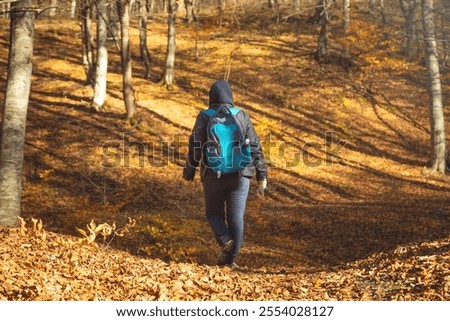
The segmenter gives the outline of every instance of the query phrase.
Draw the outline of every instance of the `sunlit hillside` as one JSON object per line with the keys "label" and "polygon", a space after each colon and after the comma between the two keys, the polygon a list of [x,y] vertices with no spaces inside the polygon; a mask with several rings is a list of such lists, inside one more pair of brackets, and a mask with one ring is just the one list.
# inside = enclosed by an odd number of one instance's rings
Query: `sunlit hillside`
{"label": "sunlit hillside", "polygon": [[[398,19],[383,27],[362,8],[355,8],[350,34],[344,38],[339,13],[333,16],[328,60],[320,64],[314,60],[319,25],[307,22],[311,11],[288,17],[289,13],[282,10],[278,24],[276,13],[262,7],[238,8],[224,16],[223,27],[218,27],[215,14],[205,10],[199,14],[200,22],[188,25],[180,18],[177,22],[176,86],[169,91],[158,84],[164,65],[167,31],[165,14],[154,14],[148,25],[148,42],[152,66],[150,79],[144,79],[145,69],[139,58],[137,18],[132,20],[134,86],[141,122],[134,127],[126,124],[121,90],[120,55],[114,44],[109,47],[108,99],[106,112],[94,113],[89,109],[93,89],[86,84],[81,61],[80,25],[76,20],[39,18],[36,22],[34,69],[26,135],[23,207],[23,219],[41,218],[51,241],[43,241],[37,236],[17,236],[17,231],[1,231],[1,242],[12,242],[20,248],[17,258],[26,258],[29,249],[43,248],[62,254],[65,244],[80,257],[80,272],[92,263],[99,274],[108,267],[94,258],[110,263],[111,270],[132,275],[157,274],[152,284],[134,280],[144,287],[131,294],[122,289],[84,293],[61,287],[55,295],[42,290],[43,299],[157,299],[202,298],[243,299],[271,299],[270,284],[279,284],[278,299],[415,299],[428,296],[433,299],[449,299],[450,182],[447,176],[427,176],[422,173],[430,158],[429,109],[423,58],[409,63],[401,53],[402,37]],[[209,89],[213,81],[227,77],[234,91],[236,105],[248,112],[262,141],[269,166],[268,190],[263,200],[256,196],[256,180],[252,186],[246,212],[245,243],[238,263],[246,268],[238,273],[214,267],[218,249],[205,218],[202,187],[197,173],[194,183],[185,182],[181,176],[188,136],[199,111],[207,107]],[[82,247],[69,242],[91,221],[124,227],[129,218],[137,222],[124,235]],[[4,97],[8,43],[8,20],[2,19],[0,25],[0,102]],[[248,286],[234,295],[218,288],[207,290],[211,280],[227,285],[241,276]],[[61,280],[75,273],[64,259],[73,257],[61,255],[57,262]],[[12,289],[8,298],[32,299],[38,296],[35,287],[20,298]],[[446,92],[450,90],[448,69],[443,71]],[[166,289],[173,281],[183,288],[178,292]],[[184,271],[205,277],[182,279]],[[408,278],[415,278],[418,292],[408,290],[413,282]],[[2,262],[10,255],[7,249],[1,249]],[[118,257],[125,258],[123,270],[116,261]],[[253,286],[261,273],[268,278]],[[102,287],[106,279],[104,274],[97,283]],[[429,271],[438,271],[427,279]]]}

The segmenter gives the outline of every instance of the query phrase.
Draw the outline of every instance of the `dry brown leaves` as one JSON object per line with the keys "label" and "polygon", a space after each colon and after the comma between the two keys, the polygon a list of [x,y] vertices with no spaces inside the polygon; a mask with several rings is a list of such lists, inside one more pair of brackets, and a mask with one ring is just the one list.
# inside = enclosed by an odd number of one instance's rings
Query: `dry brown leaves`
{"label": "dry brown leaves", "polygon": [[[202,262],[213,262],[213,240],[204,220],[200,187],[181,182],[181,171],[173,164],[140,167],[140,156],[130,156],[130,167],[104,168],[98,142],[123,142],[122,133],[130,133],[130,141],[149,143],[170,139],[175,134],[189,134],[199,109],[203,108],[212,75],[223,74],[223,60],[229,56],[230,45],[240,44],[240,52],[234,58],[231,79],[235,85],[237,102],[250,112],[260,136],[271,132],[282,142],[288,142],[295,153],[306,142],[322,142],[324,132],[340,132],[350,148],[344,148],[342,154],[349,166],[325,166],[310,168],[303,164],[289,170],[273,165],[293,160],[289,149],[283,158],[274,153],[267,200],[250,200],[246,236],[248,243],[240,262],[266,268],[237,271],[205,265],[167,262],[140,258],[108,247],[111,237],[119,237],[126,229],[120,230],[113,224],[89,224],[79,231],[81,238],[46,232],[41,220],[21,221],[20,229],[0,229],[0,299],[15,300],[409,300],[449,300],[450,277],[449,268],[450,245],[448,216],[438,208],[448,212],[448,187],[447,182],[421,176],[417,167],[427,161],[428,131],[419,129],[428,123],[425,92],[417,84],[417,71],[410,68],[396,73],[398,67],[390,49],[380,64],[369,57],[361,57],[374,62],[359,75],[355,69],[356,84],[338,64],[317,65],[306,53],[315,51],[316,27],[306,23],[306,17],[293,24],[284,23],[283,27],[266,25],[267,30],[255,33],[267,19],[257,19],[253,24],[241,23],[238,36],[232,27],[219,37],[214,24],[195,30],[180,23],[177,59],[186,63],[177,65],[178,89],[170,92],[136,74],[135,84],[144,120],[139,128],[130,129],[122,123],[123,103],[120,99],[121,76],[112,72],[108,114],[92,114],[87,112],[91,95],[90,88],[81,84],[84,77],[73,38],[79,27],[73,19],[58,24],[43,19],[36,22],[34,88],[29,110],[27,141],[43,150],[28,146],[25,152],[24,215],[40,215],[53,231],[66,232],[91,218],[121,221],[123,215],[139,218],[138,235],[126,244],[152,256],[185,262],[206,257]],[[163,61],[166,38],[165,19],[153,19],[152,26],[154,40],[149,44],[156,60]],[[198,63],[193,63],[192,42],[201,38],[203,52]],[[365,96],[368,85],[388,99],[379,96],[377,106]],[[193,231],[194,246],[183,243],[186,230]],[[364,43],[375,44],[379,35],[374,31]],[[158,151],[151,160],[167,160],[168,156]],[[7,45],[0,47],[1,57],[7,57]],[[120,57],[114,53],[110,61],[119,63]],[[282,268],[293,262],[302,266]],[[131,30],[137,40],[139,28]],[[55,87],[64,94],[55,96]],[[390,250],[399,244],[409,245]],[[372,30],[360,28],[365,34]]]}
{"label": "dry brown leaves", "polygon": [[[160,260],[151,260],[138,257],[84,240],[88,235],[80,239],[44,231],[41,220],[33,220],[27,224],[22,219],[20,229],[0,229],[0,299],[5,300],[450,300],[450,238],[432,242],[400,247],[389,253],[382,253],[335,270],[310,273],[296,269],[269,270],[265,269],[255,270],[247,269],[235,270],[204,265],[181,263],[166,263]],[[101,231],[95,223],[90,223],[90,229]]]}

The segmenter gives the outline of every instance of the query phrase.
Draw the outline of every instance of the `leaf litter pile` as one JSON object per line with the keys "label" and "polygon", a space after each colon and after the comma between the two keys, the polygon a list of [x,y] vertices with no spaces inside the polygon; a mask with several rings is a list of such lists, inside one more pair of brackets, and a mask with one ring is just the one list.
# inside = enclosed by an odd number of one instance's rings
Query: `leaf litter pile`
{"label": "leaf litter pile", "polygon": [[97,235],[108,236],[115,232],[113,227],[104,224],[96,225],[93,221],[87,226],[88,232],[80,232],[81,238],[72,237],[44,231],[41,220],[33,220],[29,227],[22,219],[20,228],[1,228],[0,233],[0,272],[0,299],[5,300],[296,300],[450,300],[450,238],[397,248],[389,253],[378,254],[328,271],[308,272],[298,268],[266,269],[254,269],[243,267],[235,269],[189,263],[167,263],[161,260],[141,258],[94,242]]}

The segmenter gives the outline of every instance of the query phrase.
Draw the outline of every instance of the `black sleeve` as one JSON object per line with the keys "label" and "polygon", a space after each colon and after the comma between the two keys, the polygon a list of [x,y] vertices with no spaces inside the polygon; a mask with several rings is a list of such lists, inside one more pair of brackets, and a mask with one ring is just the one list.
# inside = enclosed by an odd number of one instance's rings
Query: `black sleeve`
{"label": "black sleeve", "polygon": [[201,161],[202,155],[202,147],[206,141],[206,123],[205,116],[201,111],[198,115],[189,140],[189,147],[188,154],[185,166],[183,172],[183,178],[187,180],[193,180],[194,178],[196,169],[199,165]]}
{"label": "black sleeve", "polygon": [[264,157],[261,144],[258,136],[254,128],[249,115],[245,112],[243,112],[243,115],[245,127],[245,133],[246,137],[250,140],[251,153],[254,167],[256,171],[256,177],[259,182],[267,178],[267,168]]}

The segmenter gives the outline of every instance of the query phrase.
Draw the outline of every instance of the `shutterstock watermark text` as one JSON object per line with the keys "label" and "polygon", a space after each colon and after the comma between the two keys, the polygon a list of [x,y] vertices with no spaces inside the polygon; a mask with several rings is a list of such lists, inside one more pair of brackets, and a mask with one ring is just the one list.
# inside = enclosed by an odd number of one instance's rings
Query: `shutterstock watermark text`
{"label": "shutterstock watermark text", "polygon": [[[121,139],[108,141],[102,144],[102,166],[110,168],[123,167],[152,167],[183,166],[187,159],[187,155],[189,147],[189,136],[185,135],[175,135],[169,139],[156,141],[142,141],[134,139],[130,133],[125,132],[121,134]],[[323,138],[313,141],[302,141],[298,139],[290,141],[276,139],[273,134],[269,134],[262,136],[260,142],[264,157],[267,163],[278,167],[289,168],[300,166],[312,167],[340,165],[345,165],[345,159],[341,154],[346,144],[345,140],[337,138],[333,132],[329,131],[324,133]],[[200,149],[204,148],[198,141],[193,148]],[[202,155],[198,151],[195,155]],[[196,162],[201,161],[196,158]]]}

